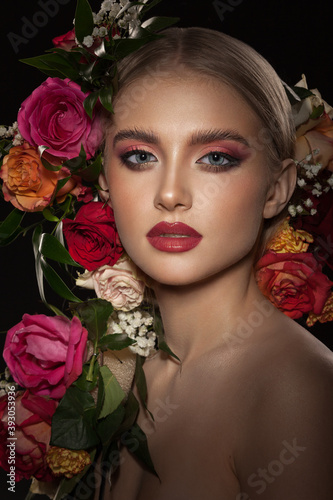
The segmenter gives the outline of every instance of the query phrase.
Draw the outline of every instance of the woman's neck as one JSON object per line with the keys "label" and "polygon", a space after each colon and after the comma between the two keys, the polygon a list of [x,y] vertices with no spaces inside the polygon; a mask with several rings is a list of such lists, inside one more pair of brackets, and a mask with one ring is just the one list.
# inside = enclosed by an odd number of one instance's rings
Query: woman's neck
{"label": "woman's neck", "polygon": [[[240,327],[246,328],[249,315],[256,309],[260,315],[260,309],[267,307],[267,303],[256,286],[252,271],[245,272],[235,271],[237,272],[224,272],[200,282],[186,286],[171,286],[158,284],[154,287],[161,313],[165,332],[166,342],[173,351],[183,362],[188,359],[193,359],[210,350],[227,342],[236,335]],[[266,306],[261,306],[264,302]]]}

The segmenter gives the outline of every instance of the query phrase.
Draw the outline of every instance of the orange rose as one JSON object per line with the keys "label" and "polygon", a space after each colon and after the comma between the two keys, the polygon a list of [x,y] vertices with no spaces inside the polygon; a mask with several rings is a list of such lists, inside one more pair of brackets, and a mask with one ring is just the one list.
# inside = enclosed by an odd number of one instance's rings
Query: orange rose
{"label": "orange rose", "polygon": [[5,200],[10,202],[17,208],[24,211],[41,211],[50,203],[54,195],[59,175],[58,172],[54,172],[46,169],[41,162],[38,150],[34,148],[26,142],[21,146],[16,146],[11,148],[8,155],[4,157],[3,164],[0,172],[0,176],[3,181],[3,191]]}
{"label": "orange rose", "polygon": [[311,234],[303,230],[297,230],[289,225],[289,218],[283,221],[276,234],[269,243],[267,248],[272,251],[279,253],[298,253],[307,252],[310,243],[313,243],[314,240]]}
{"label": "orange rose", "polygon": [[[0,177],[3,181],[3,192],[5,200],[10,202],[17,208],[23,211],[32,212],[41,211],[53,201],[58,181],[70,176],[70,171],[64,167],[56,172],[46,169],[42,164],[38,150],[30,145],[27,141],[23,145],[12,147],[9,152],[4,158],[2,167],[0,171]],[[75,176],[70,178],[66,184],[60,189],[56,196],[59,202],[63,201],[67,193],[71,192],[74,196],[80,196],[85,194],[86,189],[82,187],[78,177]]]}

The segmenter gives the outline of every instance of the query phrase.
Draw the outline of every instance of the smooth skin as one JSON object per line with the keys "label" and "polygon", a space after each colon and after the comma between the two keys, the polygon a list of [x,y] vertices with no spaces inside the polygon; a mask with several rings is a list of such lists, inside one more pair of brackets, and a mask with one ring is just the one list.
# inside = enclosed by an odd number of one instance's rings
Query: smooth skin
{"label": "smooth skin", "polygon": [[[305,330],[274,308],[261,294],[256,285],[252,271],[256,247],[264,219],[273,217],[281,211],[291,196],[296,176],[294,163],[288,158],[283,162],[279,174],[270,173],[266,149],[254,148],[262,125],[254,112],[235,91],[218,82],[185,73],[159,82],[155,90],[147,93],[145,100],[127,113],[116,111],[125,109],[130,95],[129,89],[123,91],[116,101],[114,119],[107,136],[105,174],[100,183],[108,190],[108,201],[113,208],[121,240],[129,256],[149,277],[161,310],[167,343],[181,360],[181,364],[160,352],[144,364],[148,390],[148,406],[156,418],[154,423],[142,407],[138,421],[147,435],[151,455],[160,480],[141,466],[126,449],[122,449],[121,466],[106,497],[115,500],[283,500],[328,500],[332,498],[333,478],[331,471],[333,463],[333,372],[332,353]],[[187,252],[177,253],[162,252],[152,247],[146,237],[149,230],[160,221],[187,223],[203,236],[198,246]]]}

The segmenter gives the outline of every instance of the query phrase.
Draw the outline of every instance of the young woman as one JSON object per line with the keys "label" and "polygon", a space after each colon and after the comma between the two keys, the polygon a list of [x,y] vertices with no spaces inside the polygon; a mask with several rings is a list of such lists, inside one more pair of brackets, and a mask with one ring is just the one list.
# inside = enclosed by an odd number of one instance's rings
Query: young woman
{"label": "young woman", "polygon": [[106,497],[115,500],[193,500],[205,498],[216,500],[330,499],[333,488],[332,380],[333,368],[331,352],[296,323],[277,310],[262,296],[255,282],[253,268],[264,240],[286,206],[293,192],[296,180],[296,168],[293,159],[295,137],[290,107],[280,80],[267,62],[248,46],[223,34],[200,28],[166,30],[163,38],[149,44],[123,60],[119,67],[119,90],[114,102],[114,113],[106,134],[105,175],[100,182],[108,192],[122,244],[133,261],[147,276],[160,308],[167,342],[181,362],[160,352],[144,364],[148,390],[148,406],[154,421],[142,407],[138,422],[146,433],[153,462],[159,478],[147,471],[123,448],[119,470]]}

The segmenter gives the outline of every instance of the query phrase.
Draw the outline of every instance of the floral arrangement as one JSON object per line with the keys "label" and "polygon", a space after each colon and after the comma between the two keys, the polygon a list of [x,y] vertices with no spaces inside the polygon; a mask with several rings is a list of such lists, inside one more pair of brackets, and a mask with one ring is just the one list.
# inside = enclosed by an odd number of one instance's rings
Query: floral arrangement
{"label": "floral arrangement", "polygon": [[[136,422],[139,404],[131,389],[134,378],[143,406],[146,400],[146,388],[142,363],[159,348],[174,356],[164,341],[157,315],[153,316],[145,300],[145,278],[126,254],[119,238],[111,208],[98,199],[98,177],[102,167],[102,143],[105,112],[112,112],[112,96],[117,86],[116,64],[118,60],[159,36],[157,32],[176,21],[169,18],[153,18],[143,21],[146,14],[159,0],[135,2],[105,0],[97,14],[93,13],[87,0],[78,0],[73,30],[53,40],[54,48],[43,55],[24,61],[46,73],[47,79],[22,103],[17,120],[11,127],[0,126],[0,140],[2,192],[4,200],[15,208],[1,224],[0,245],[7,245],[31,230],[36,263],[36,273],[41,299],[54,316],[24,314],[22,320],[7,332],[4,353],[7,368],[0,383],[0,465],[8,474],[11,491],[15,491],[15,481],[33,478],[29,495],[45,493],[55,500],[60,500],[70,493],[73,499],[82,485],[91,490],[94,476],[97,486],[110,484],[110,475],[119,463],[119,442],[131,443],[130,450],[155,473],[144,434]],[[307,324],[333,320],[332,283],[322,270],[332,268],[333,176],[333,144],[332,109],[323,102],[318,92],[307,90],[304,80],[288,92],[293,102],[297,127],[297,160],[299,174],[297,195],[289,207],[289,215],[278,229],[256,267],[257,282],[263,293],[280,309],[293,319],[307,315]],[[66,302],[65,313],[47,301],[44,281]]]}
{"label": "floral arrangement", "polygon": [[290,98],[296,126],[296,162],[298,170],[297,188],[288,208],[289,213],[268,243],[265,253],[256,264],[256,276],[259,287],[264,295],[268,297],[273,304],[290,317],[296,319],[306,315],[306,324],[310,327],[317,321],[323,323],[333,320],[333,301],[332,282],[327,276],[333,269],[333,109],[323,100],[317,89],[309,91],[304,75],[294,88],[286,88]]}
{"label": "floral arrangement", "polygon": [[[102,2],[99,13],[93,13],[87,0],[78,0],[73,30],[52,40],[54,47],[44,55],[24,61],[46,73],[47,79],[22,103],[16,122],[10,127],[0,126],[0,139],[2,192],[4,200],[15,208],[1,224],[0,244],[5,246],[31,230],[36,262],[36,273],[41,298],[54,316],[25,314],[20,322],[8,331],[3,354],[7,367],[0,383],[0,465],[7,472],[10,491],[15,492],[15,481],[33,479],[28,497],[42,492],[57,500],[69,494],[75,499],[83,483],[91,490],[110,484],[110,475],[119,462],[119,441],[131,443],[130,450],[155,473],[144,433],[136,423],[139,404],[131,389],[134,378],[141,401],[145,406],[146,388],[142,362],[158,348],[171,353],[160,335],[155,333],[158,326],[145,299],[145,278],[125,253],[119,238],[111,208],[99,200],[98,177],[102,167],[102,144],[105,115],[112,112],[112,96],[117,85],[116,62],[149,41],[161,36],[157,32],[174,23],[177,19],[156,17],[143,21],[150,8],[157,4],[157,0],[136,2],[109,0]],[[66,302],[65,313],[47,301],[44,281]],[[23,224],[32,212],[31,225]],[[74,294],[73,285],[81,292]]]}

